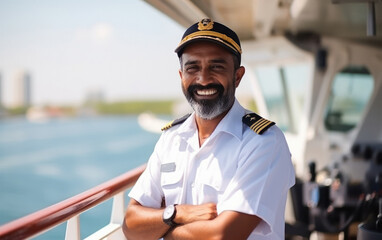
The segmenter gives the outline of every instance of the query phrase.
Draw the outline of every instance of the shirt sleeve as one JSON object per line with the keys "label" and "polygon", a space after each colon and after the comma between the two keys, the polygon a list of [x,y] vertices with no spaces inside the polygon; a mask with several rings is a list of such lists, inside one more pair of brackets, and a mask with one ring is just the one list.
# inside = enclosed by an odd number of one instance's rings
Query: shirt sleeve
{"label": "shirt sleeve", "polygon": [[147,166],[145,170],[139,178],[134,186],[130,192],[128,196],[136,200],[143,206],[154,208],[160,208],[162,200],[163,192],[160,185],[160,159],[158,150],[161,149],[161,145],[163,141],[163,134],[158,141],[152,154],[149,159]]}
{"label": "shirt sleeve", "polygon": [[253,143],[248,144],[242,149],[237,170],[234,176],[230,182],[221,200],[217,206],[218,213],[228,210],[240,212],[258,216],[263,220],[260,225],[253,231],[263,235],[266,235],[274,230],[272,226],[274,226],[280,213],[284,218],[285,201],[288,190],[294,183],[294,170],[291,161],[290,153],[282,133],[277,127],[271,130],[260,136],[256,136],[257,140]]}

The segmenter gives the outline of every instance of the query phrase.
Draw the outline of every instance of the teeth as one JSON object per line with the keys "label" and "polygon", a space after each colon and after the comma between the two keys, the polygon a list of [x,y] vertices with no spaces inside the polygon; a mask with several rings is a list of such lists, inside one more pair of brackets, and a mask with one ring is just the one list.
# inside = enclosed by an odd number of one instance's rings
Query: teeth
{"label": "teeth", "polygon": [[200,95],[206,96],[215,94],[217,91],[216,89],[208,89],[204,90],[197,90],[197,94]]}

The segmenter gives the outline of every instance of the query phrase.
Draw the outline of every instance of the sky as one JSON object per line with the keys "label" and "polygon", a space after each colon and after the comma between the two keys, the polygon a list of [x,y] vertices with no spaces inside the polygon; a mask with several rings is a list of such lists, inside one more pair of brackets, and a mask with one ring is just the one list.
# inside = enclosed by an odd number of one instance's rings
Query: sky
{"label": "sky", "polygon": [[15,79],[20,72],[27,72],[31,76],[32,84],[32,103],[36,105],[53,104],[76,104],[84,102],[87,93],[101,91],[107,101],[112,101],[148,98],[148,99],[177,98],[183,97],[181,90],[178,72],[179,66],[178,60],[174,50],[186,29],[143,1],[139,0],[67,0],[63,1],[43,0],[0,0],[0,75],[2,80],[1,93],[1,100],[6,105],[11,105],[15,100]]}

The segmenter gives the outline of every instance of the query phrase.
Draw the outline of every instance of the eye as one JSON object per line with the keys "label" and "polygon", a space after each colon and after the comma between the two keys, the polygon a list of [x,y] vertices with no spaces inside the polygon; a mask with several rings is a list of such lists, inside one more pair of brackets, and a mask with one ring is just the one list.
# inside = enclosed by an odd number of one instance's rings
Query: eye
{"label": "eye", "polygon": [[194,72],[198,70],[200,68],[196,65],[190,65],[186,67],[186,71],[189,72]]}
{"label": "eye", "polygon": [[211,68],[213,70],[224,70],[225,69],[223,65],[215,64],[217,65],[212,65]]}

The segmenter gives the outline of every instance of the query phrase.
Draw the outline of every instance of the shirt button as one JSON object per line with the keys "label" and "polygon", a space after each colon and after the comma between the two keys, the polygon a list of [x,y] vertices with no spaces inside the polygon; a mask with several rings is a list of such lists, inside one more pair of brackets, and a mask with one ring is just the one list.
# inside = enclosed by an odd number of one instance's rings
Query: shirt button
{"label": "shirt button", "polygon": [[195,183],[192,183],[191,186],[193,189],[195,187]]}

